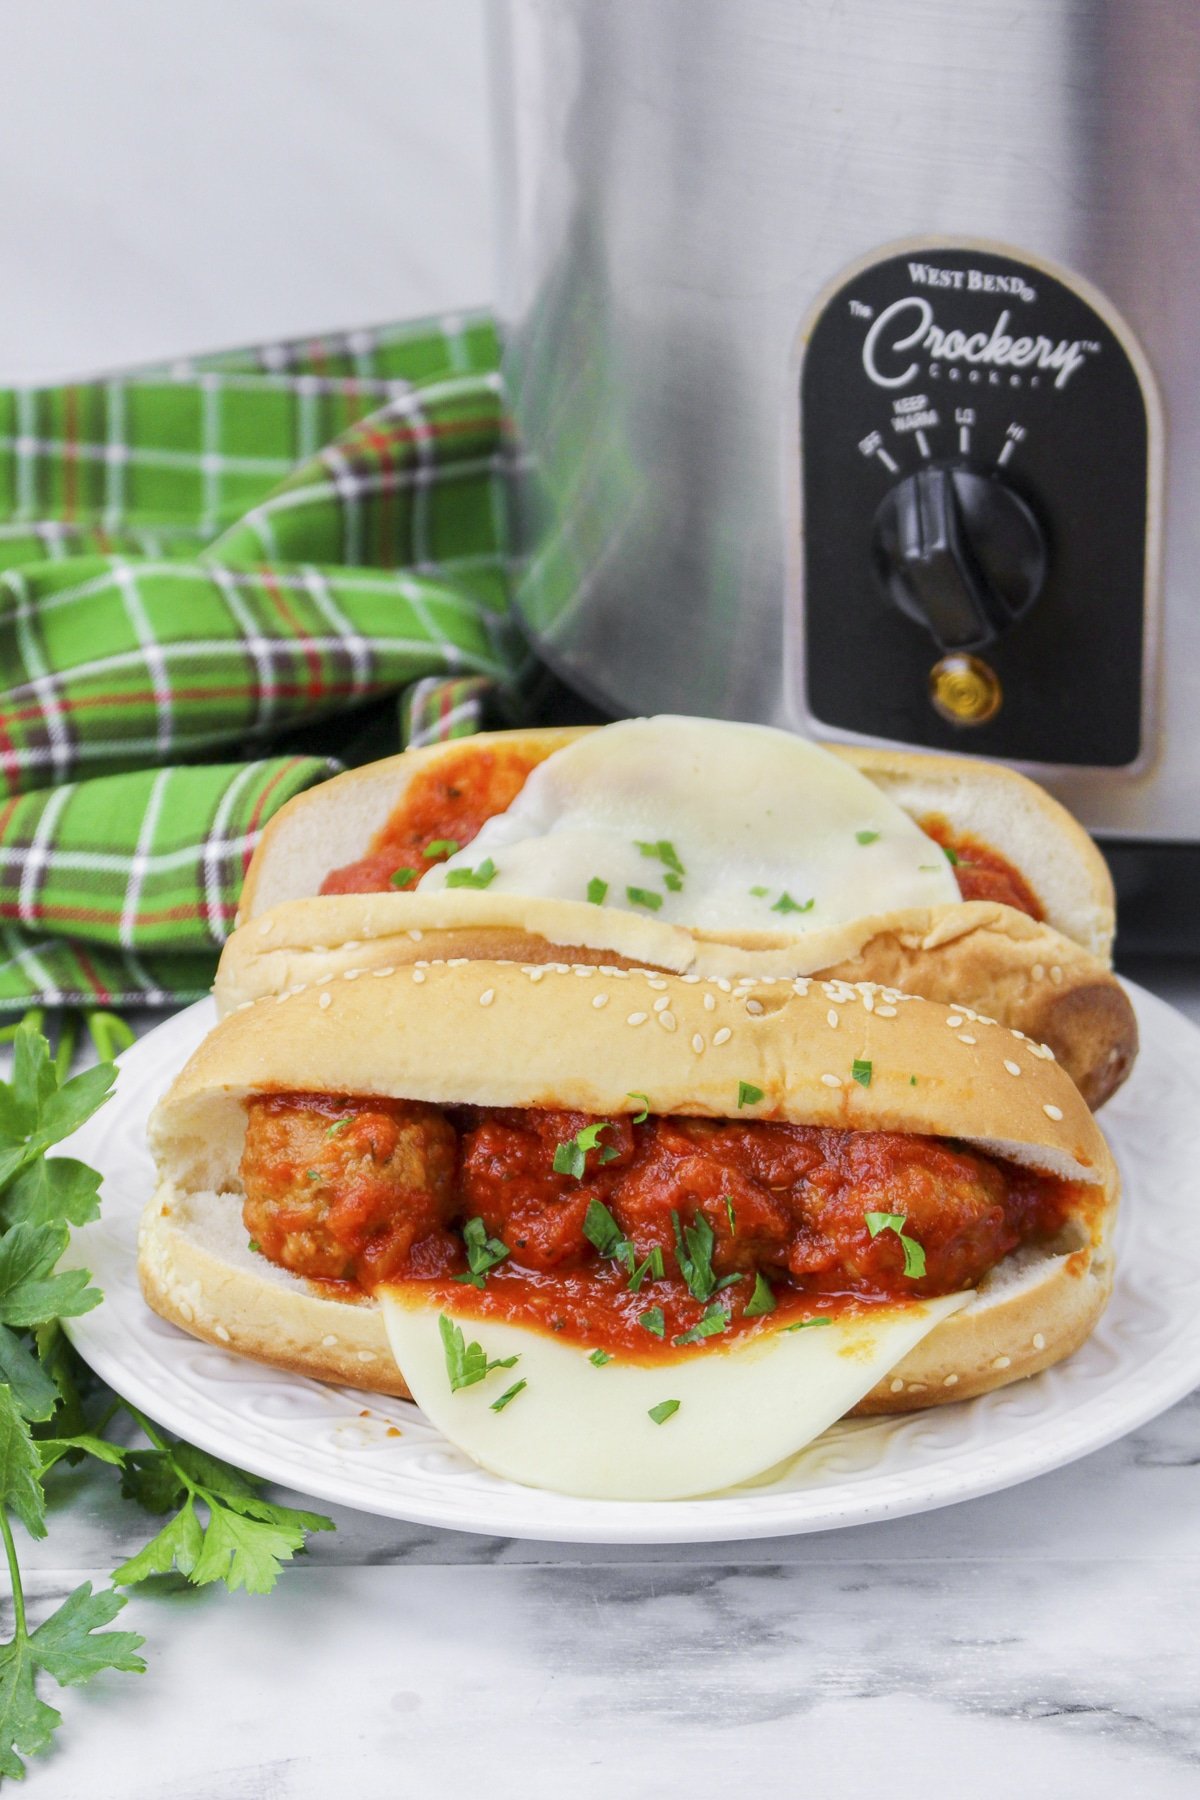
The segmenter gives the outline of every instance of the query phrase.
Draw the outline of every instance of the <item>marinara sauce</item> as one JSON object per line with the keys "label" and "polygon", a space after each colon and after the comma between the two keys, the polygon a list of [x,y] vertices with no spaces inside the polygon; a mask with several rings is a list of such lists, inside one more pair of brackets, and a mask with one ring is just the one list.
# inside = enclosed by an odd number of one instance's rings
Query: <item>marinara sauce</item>
{"label": "marinara sauce", "polygon": [[396,1280],[426,1280],[460,1309],[532,1322],[585,1343],[643,1356],[707,1326],[690,1342],[738,1328],[770,1312],[798,1320],[970,1288],[1018,1244],[1054,1237],[1076,1197],[1072,1186],[948,1140],[898,1133],[660,1115],[611,1121],[555,1109],[446,1108],[386,1099],[279,1093],[250,1100],[242,1172],[246,1229],[259,1252],[311,1281],[343,1283],[347,1296]]}

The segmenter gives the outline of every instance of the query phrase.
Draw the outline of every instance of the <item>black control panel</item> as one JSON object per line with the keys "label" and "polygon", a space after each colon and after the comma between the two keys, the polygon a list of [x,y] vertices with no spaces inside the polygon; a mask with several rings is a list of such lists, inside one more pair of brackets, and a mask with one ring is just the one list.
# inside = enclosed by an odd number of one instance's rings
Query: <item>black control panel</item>
{"label": "black control panel", "polygon": [[824,305],[809,334],[800,376],[805,699],[813,721],[850,733],[1025,762],[1119,768],[1136,762],[1142,750],[1148,496],[1148,407],[1135,366],[1114,327],[1065,280],[998,251],[941,245],[891,252],[848,277]]}

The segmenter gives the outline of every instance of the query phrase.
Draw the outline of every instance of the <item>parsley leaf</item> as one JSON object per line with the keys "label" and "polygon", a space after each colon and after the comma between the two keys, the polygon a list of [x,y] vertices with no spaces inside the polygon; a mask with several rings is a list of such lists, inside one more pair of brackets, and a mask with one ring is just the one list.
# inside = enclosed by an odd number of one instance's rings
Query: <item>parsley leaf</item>
{"label": "parsley leaf", "polygon": [[751,1083],[741,1080],[738,1085],[738,1094],[737,1105],[739,1110],[748,1105],[755,1105],[764,1098],[764,1090]]}
{"label": "parsley leaf", "polygon": [[648,1409],[648,1416],[655,1423],[660,1425],[675,1414],[679,1409],[681,1403],[676,1399],[668,1399]]}
{"label": "parsley leaf", "polygon": [[[601,1120],[581,1128],[574,1138],[562,1142],[555,1149],[552,1166],[555,1173],[573,1176],[577,1180],[583,1181],[586,1170],[586,1154],[600,1147],[600,1133],[607,1128],[613,1128],[613,1121]],[[611,1161],[617,1152],[609,1146],[604,1146],[601,1150],[600,1160],[604,1162]]]}
{"label": "parsley leaf", "polygon": [[732,1237],[736,1230],[736,1216],[732,1196],[727,1195],[723,1198],[730,1235]]}
{"label": "parsley leaf", "polygon": [[406,866],[395,870],[389,878],[389,885],[394,888],[402,889],[406,887],[413,881],[417,874],[417,869]]}
{"label": "parsley leaf", "polygon": [[585,1235],[602,1256],[613,1258],[625,1240],[610,1209],[601,1201],[594,1199],[589,1202],[584,1218],[583,1229]]}
{"label": "parsley leaf", "polygon": [[806,1318],[783,1328],[789,1332],[796,1332],[808,1328],[826,1326],[830,1325],[833,1320],[828,1316]]}
{"label": "parsley leaf", "polygon": [[491,858],[486,858],[474,869],[461,867],[448,870],[446,876],[446,884],[448,888],[466,887],[476,889],[485,889],[495,877],[497,870]]}
{"label": "parsley leaf", "polygon": [[693,1297],[702,1301],[708,1301],[719,1287],[712,1265],[712,1253],[715,1242],[715,1235],[704,1213],[698,1213],[690,1226],[681,1226],[679,1214],[673,1209],[671,1214],[675,1236],[676,1258],[681,1273]]}
{"label": "parsley leaf", "polygon": [[663,903],[663,896],[655,891],[633,886],[626,886],[626,896],[630,904],[643,907],[652,911],[656,911],[660,909]]}
{"label": "parsley leaf", "polygon": [[678,1346],[693,1344],[723,1332],[727,1329],[730,1321],[728,1312],[719,1301],[714,1301],[705,1310],[700,1320],[691,1328],[673,1339],[673,1343]]}
{"label": "parsley leaf", "polygon": [[878,840],[880,833],[878,830],[870,829],[861,829],[855,832],[856,841],[859,845],[866,846]]}
{"label": "parsley leaf", "polygon": [[499,1413],[528,1386],[527,1379],[522,1378],[512,1385],[495,1401],[491,1403],[490,1410]]}
{"label": "parsley leaf", "polygon": [[946,859],[953,866],[958,866],[960,859],[958,855],[953,849],[948,846],[940,846]]}
{"label": "parsley leaf", "polygon": [[459,841],[449,838],[431,840],[427,845],[423,853],[426,858],[432,858],[450,856],[456,854],[460,847]]}
{"label": "parsley leaf", "polygon": [[626,1096],[643,1102],[643,1110],[639,1113],[632,1116],[631,1123],[638,1124],[645,1122],[649,1116],[649,1099],[647,1095],[639,1092],[629,1091]]}
{"label": "parsley leaf", "polygon": [[665,1318],[662,1308],[655,1305],[639,1315],[638,1322],[649,1332],[661,1340],[665,1334]]}
{"label": "parsley leaf", "polygon": [[494,1368],[511,1368],[520,1358],[515,1354],[505,1359],[488,1359],[479,1342],[466,1343],[462,1329],[443,1313],[439,1318],[439,1328],[451,1390],[456,1391],[482,1381]]}
{"label": "parsley leaf", "polygon": [[894,1231],[902,1245],[904,1256],[904,1273],[909,1277],[922,1278],[926,1270],[926,1257],[924,1249],[917,1240],[904,1234],[903,1228],[907,1221],[906,1215],[880,1212],[868,1212],[863,1215],[872,1240],[885,1230]]}
{"label": "parsley leaf", "polygon": [[802,903],[796,901],[784,890],[778,899],[772,906],[770,910],[783,914],[790,913],[805,913],[811,910],[815,904],[815,899],[811,898]]}
{"label": "parsley leaf", "polygon": [[744,1309],[744,1317],[754,1317],[766,1315],[774,1311],[776,1306],[775,1298],[771,1288],[760,1271],[756,1273],[753,1294]]}
{"label": "parsley leaf", "polygon": [[483,1218],[476,1216],[466,1222],[462,1232],[467,1256],[469,1273],[455,1275],[454,1280],[461,1283],[467,1283],[479,1289],[484,1287],[487,1273],[510,1255],[509,1247],[497,1238],[488,1236]]}
{"label": "parsley leaf", "polygon": [[749,888],[749,893],[754,897],[765,898],[769,891],[769,887],[762,885],[757,885]]}
{"label": "parsley leaf", "polygon": [[589,1363],[596,1367],[602,1367],[612,1360],[612,1354],[602,1349],[596,1349],[589,1355],[588,1359]]}
{"label": "parsley leaf", "polygon": [[596,905],[602,905],[607,895],[609,883],[598,877],[592,877],[589,881],[587,887],[587,899],[589,903]]}
{"label": "parsley leaf", "polygon": [[874,1066],[870,1060],[854,1059],[851,1068],[852,1080],[865,1088],[870,1088]]}
{"label": "parsley leaf", "polygon": [[665,867],[679,877],[683,876],[686,871],[672,843],[666,839],[649,842],[635,840],[636,846],[644,857],[653,858],[663,863]]}

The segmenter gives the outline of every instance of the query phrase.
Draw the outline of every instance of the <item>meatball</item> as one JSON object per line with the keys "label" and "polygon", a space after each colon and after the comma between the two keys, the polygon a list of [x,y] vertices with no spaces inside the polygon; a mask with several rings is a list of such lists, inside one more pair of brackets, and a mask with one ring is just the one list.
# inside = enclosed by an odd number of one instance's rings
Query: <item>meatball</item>
{"label": "meatball", "polygon": [[582,1113],[533,1109],[490,1112],[464,1133],[461,1172],[462,1210],[481,1217],[489,1233],[498,1236],[508,1247],[516,1263],[540,1271],[578,1266],[592,1259],[595,1253],[583,1230],[588,1207],[594,1199],[606,1200],[634,1152],[633,1128],[627,1119],[604,1123],[595,1148],[586,1152],[583,1178],[553,1170],[555,1151],[589,1125],[601,1123]]}
{"label": "meatball", "polygon": [[642,1258],[657,1243],[671,1262],[675,1251],[674,1212],[683,1226],[702,1214],[714,1234],[712,1265],[717,1275],[752,1272],[760,1266],[785,1268],[794,1224],[787,1193],[772,1192],[771,1185],[786,1186],[799,1172],[780,1165],[777,1135],[788,1128],[726,1126],[698,1119],[661,1118],[645,1133],[642,1152],[614,1195],[614,1215]]}
{"label": "meatball", "polygon": [[935,1139],[893,1133],[824,1131],[825,1156],[809,1173],[797,1197],[801,1226],[793,1242],[788,1264],[796,1277],[840,1266],[850,1280],[894,1281],[903,1271],[904,1250],[895,1231],[884,1231],[872,1239],[865,1218],[869,1211],[903,1216],[905,1232],[925,1250],[925,1276],[911,1281],[911,1292],[946,1293],[973,1283],[1014,1247],[1020,1236],[1006,1214],[1006,1183],[1003,1171],[990,1160]]}
{"label": "meatball", "polygon": [[457,1139],[450,1121],[436,1107],[393,1100],[307,1095],[273,1095],[251,1099],[241,1169],[244,1194],[243,1219],[251,1238],[268,1259],[309,1278],[354,1279],[367,1286],[402,1271],[432,1275],[454,1265],[457,1250],[445,1226],[453,1215]]}

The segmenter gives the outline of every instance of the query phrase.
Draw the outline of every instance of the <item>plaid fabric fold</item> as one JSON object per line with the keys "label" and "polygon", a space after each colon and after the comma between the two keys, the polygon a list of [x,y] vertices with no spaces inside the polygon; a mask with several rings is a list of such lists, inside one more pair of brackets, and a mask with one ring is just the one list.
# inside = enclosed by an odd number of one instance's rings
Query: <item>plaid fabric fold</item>
{"label": "plaid fabric fold", "polygon": [[33,1003],[185,1000],[206,988],[256,833],[283,800],[337,768],[329,757],[266,756],[271,743],[416,683],[399,717],[420,741],[475,729],[492,689],[516,675],[521,655],[507,616],[505,454],[494,326],[485,316],[463,316],[234,352],[55,389],[0,391],[0,1013]]}

